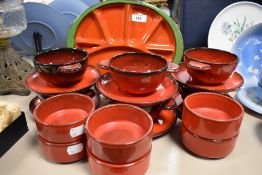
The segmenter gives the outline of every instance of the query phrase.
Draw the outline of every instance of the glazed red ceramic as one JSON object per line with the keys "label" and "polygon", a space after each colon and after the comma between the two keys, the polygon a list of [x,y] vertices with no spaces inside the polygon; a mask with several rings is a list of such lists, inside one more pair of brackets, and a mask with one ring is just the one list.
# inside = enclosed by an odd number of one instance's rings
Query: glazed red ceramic
{"label": "glazed red ceramic", "polygon": [[[67,42],[67,47],[74,47],[86,49],[90,54],[88,60],[88,64],[95,66],[102,60],[109,59],[118,54],[129,52],[144,52],[153,53],[161,56],[171,62],[179,63],[181,61],[183,52],[183,41],[181,33],[177,25],[172,18],[167,15],[160,9],[147,3],[138,1],[113,0],[115,1],[105,1],[100,3],[85,10],[73,23],[68,33]],[[100,69],[101,73],[105,73],[105,70]]]}
{"label": "glazed red ceramic", "polygon": [[102,107],[96,110],[90,114],[85,126],[88,139],[88,144],[87,148],[91,154],[95,155],[99,159],[106,162],[117,164],[129,163],[139,159],[145,155],[151,148],[152,139],[153,133],[153,122],[151,116],[147,112],[140,108],[132,105],[124,104],[115,104]]}
{"label": "glazed red ceramic", "polygon": [[96,84],[96,89],[102,94],[106,97],[112,100],[124,103],[133,104],[139,106],[145,107],[146,106],[151,106],[156,105],[162,103],[166,101],[177,94],[178,92],[178,87],[176,83],[175,83],[167,77],[165,77],[164,81],[158,86],[154,92],[149,94],[143,95],[134,95],[126,93],[120,90],[109,74],[105,74]]}
{"label": "glazed red ceramic", "polygon": [[80,92],[85,91],[95,84],[95,82],[99,79],[100,75],[100,74],[96,68],[92,66],[87,66],[87,67],[84,74],[82,79],[77,83],[71,86],[67,87],[58,87],[54,85],[49,83],[41,76],[39,72],[34,72],[28,75],[26,78],[25,82],[27,87],[31,90],[43,96],[51,96],[65,93],[74,92]]}
{"label": "glazed red ceramic", "polygon": [[167,61],[163,58],[159,56],[143,52],[128,52],[130,53],[125,53],[117,55],[108,61],[99,63],[99,68],[109,69],[112,80],[116,83],[120,90],[128,93],[137,95],[148,94],[154,92],[157,87],[162,83],[166,75],[168,69],[168,65]]}
{"label": "glazed red ceramic", "polygon": [[46,140],[50,142],[59,143],[66,143],[73,142],[85,137],[84,127],[86,120],[88,116],[95,108],[95,104],[93,100],[89,97],[85,95],[73,93],[67,93],[69,94],[64,94],[51,97],[45,100],[38,105],[34,111],[34,115],[39,136]]}
{"label": "glazed red ceramic", "polygon": [[181,135],[182,142],[185,147],[190,151],[195,154],[206,158],[212,158],[214,159],[221,158],[225,157],[232,152],[235,146],[237,140],[237,136],[224,140],[220,140],[220,141],[208,139],[204,138],[192,133],[182,124]]}
{"label": "glazed red ceramic", "polygon": [[151,109],[149,112],[151,116],[153,119],[154,124],[153,129],[153,137],[155,138],[163,135],[167,133],[177,121],[176,108],[178,105],[178,103],[176,101],[177,96],[170,99],[165,103],[160,105],[151,107]]}
{"label": "glazed red ceramic", "polygon": [[29,110],[31,113],[32,114],[33,114],[35,109],[42,101],[37,95],[36,97],[35,97],[30,101],[29,106]]}
{"label": "glazed red ceramic", "polygon": [[39,72],[42,78],[56,86],[64,87],[69,86],[78,82],[81,80],[87,66],[88,61],[87,63],[88,54],[85,50],[73,48],[57,48],[59,49],[54,49],[39,53],[34,57],[33,62],[37,71]]}
{"label": "glazed red ceramic", "polygon": [[212,139],[221,140],[230,138],[234,137],[238,135],[242,120],[243,119],[244,111],[243,107],[235,100],[222,94],[203,92],[195,93],[190,95],[185,98],[184,102],[182,118],[182,123],[193,133],[205,138]]}
{"label": "glazed red ceramic", "polygon": [[145,175],[149,167],[151,154],[151,150],[149,150],[144,156],[137,160],[133,162],[124,164],[113,164],[105,162],[100,160],[90,153],[88,153],[88,161],[89,165],[92,175]]}
{"label": "glazed red ceramic", "polygon": [[45,140],[38,135],[38,142],[42,153],[47,160],[60,163],[69,163],[73,162],[86,158],[86,151],[85,146],[86,140],[81,140],[70,143],[55,143],[49,142]]}
{"label": "glazed red ceramic", "polygon": [[[29,105],[29,109],[31,113],[32,114],[33,114],[36,107],[45,99],[50,97],[52,96],[42,96],[38,94],[38,96],[37,96],[30,101]],[[94,91],[95,90],[90,89],[88,90],[82,94],[89,96],[95,103],[96,108],[100,105],[100,101],[101,101],[99,94]]]}
{"label": "glazed red ceramic", "polygon": [[203,84],[193,81],[186,69],[185,64],[179,64],[179,70],[176,72],[171,74],[174,80],[175,80],[181,85],[193,90],[194,91],[204,91],[220,93],[226,93],[237,90],[238,89],[243,85],[244,81],[242,77],[239,73],[235,72],[224,82],[219,84],[213,85],[207,85]]}
{"label": "glazed red ceramic", "polygon": [[[181,94],[183,100],[184,99],[188,96],[188,95],[199,92],[213,92],[208,90],[198,89],[192,88],[188,86],[183,85],[185,84],[178,83],[179,85],[179,94]],[[229,97],[232,97],[226,93],[221,93],[219,94],[225,95]]]}
{"label": "glazed red ceramic", "polygon": [[234,71],[235,70],[239,60],[237,56],[236,55],[229,52],[215,49],[207,48],[192,48],[194,49],[189,49],[184,52],[184,61],[188,72],[193,79],[195,81],[199,83],[208,84],[218,84],[223,82],[227,80]]}
{"label": "glazed red ceramic", "polygon": [[[144,109],[150,114],[153,119],[153,138],[156,138],[161,136],[167,133],[177,121],[177,108],[183,101],[181,98],[181,96],[179,94],[171,98],[167,101],[161,104],[152,106],[153,107],[145,107]],[[113,104],[117,104],[120,102],[115,101],[111,101],[108,103]]]}

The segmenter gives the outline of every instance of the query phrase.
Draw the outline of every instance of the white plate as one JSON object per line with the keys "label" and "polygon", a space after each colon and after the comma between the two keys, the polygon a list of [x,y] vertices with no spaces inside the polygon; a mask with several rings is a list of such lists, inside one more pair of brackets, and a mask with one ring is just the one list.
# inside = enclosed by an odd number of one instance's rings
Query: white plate
{"label": "white plate", "polygon": [[216,17],[212,23],[209,31],[208,38],[208,47],[210,48],[214,48],[223,50],[230,51],[233,44],[235,40],[245,29],[249,28],[249,27],[262,22],[262,6],[258,4],[251,2],[245,1],[241,1],[243,2],[238,2],[230,5],[223,9]]}
{"label": "white plate", "polygon": [[84,11],[88,8],[90,7],[81,1],[79,0],[55,0],[48,5],[56,9],[62,14],[66,17],[69,23],[72,24],[75,19]]}
{"label": "white plate", "polygon": [[69,30],[70,25],[66,18],[55,9],[47,5],[39,3],[30,2],[22,4],[24,5],[27,21],[27,28],[20,34],[16,36],[11,38],[12,43],[21,50],[25,51],[25,54],[30,55],[35,55],[35,46],[33,36],[33,32],[39,32],[42,36],[42,46],[43,50],[48,50],[54,48],[62,47],[66,47],[66,43],[68,28]]}

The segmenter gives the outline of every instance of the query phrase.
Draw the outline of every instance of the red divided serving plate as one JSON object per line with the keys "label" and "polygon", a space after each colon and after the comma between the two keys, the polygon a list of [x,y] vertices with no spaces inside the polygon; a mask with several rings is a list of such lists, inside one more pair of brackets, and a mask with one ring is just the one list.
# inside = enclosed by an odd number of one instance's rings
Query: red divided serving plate
{"label": "red divided serving plate", "polygon": [[[183,52],[183,45],[182,36],[179,29],[174,21],[164,12],[152,5],[142,2],[122,0],[113,0],[102,2],[89,8],[85,11],[75,20],[68,33],[67,46],[85,49],[90,53],[88,60],[89,64],[97,67],[98,62],[105,59],[110,59],[114,56],[121,53],[134,51],[147,52],[159,55],[171,62],[179,63],[181,61]],[[101,70],[102,74],[107,71]]]}

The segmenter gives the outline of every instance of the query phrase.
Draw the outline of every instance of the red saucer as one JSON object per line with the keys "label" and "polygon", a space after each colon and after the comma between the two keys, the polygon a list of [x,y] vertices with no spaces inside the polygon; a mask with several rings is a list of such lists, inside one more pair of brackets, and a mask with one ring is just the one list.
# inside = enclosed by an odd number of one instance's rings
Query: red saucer
{"label": "red saucer", "polygon": [[192,79],[188,73],[184,64],[179,64],[179,70],[176,72],[171,74],[174,79],[183,85],[189,88],[193,89],[206,91],[220,93],[227,93],[235,90],[239,88],[243,85],[244,81],[242,77],[239,73],[235,72],[231,75],[229,79],[222,83],[217,85],[208,85],[200,84],[192,80]]}
{"label": "red saucer", "polygon": [[174,96],[178,93],[178,87],[176,83],[175,83],[167,77],[165,79],[158,87],[154,92],[146,95],[141,96],[138,96],[126,93],[121,91],[112,79],[111,80],[110,74],[106,73],[98,82],[97,80],[96,86],[97,90],[106,97],[112,100],[124,103],[133,104],[142,107],[151,106],[156,105],[168,100],[169,99]]}
{"label": "red saucer", "polygon": [[83,79],[79,82],[71,86],[67,87],[57,87],[53,85],[42,78],[38,72],[36,72],[36,71],[27,76],[25,82],[28,88],[35,92],[39,94],[44,94],[51,95],[64,93],[75,92],[81,91],[89,88],[99,79],[100,75],[99,71],[94,67],[92,66],[88,66],[84,75],[83,74]]}

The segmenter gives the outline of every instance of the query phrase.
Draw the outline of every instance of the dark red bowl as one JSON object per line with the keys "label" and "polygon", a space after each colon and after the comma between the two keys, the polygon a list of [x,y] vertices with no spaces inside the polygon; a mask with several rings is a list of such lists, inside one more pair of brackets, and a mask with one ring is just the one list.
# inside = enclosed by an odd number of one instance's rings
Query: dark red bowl
{"label": "dark red bowl", "polygon": [[168,68],[168,64],[166,60],[159,56],[147,53],[139,52],[131,52],[117,55],[112,58],[109,62],[109,67],[106,67],[100,63],[98,67],[109,69],[113,80],[118,86],[122,91],[132,94],[138,94],[136,95],[147,94],[153,92],[160,84],[164,79]]}
{"label": "dark red bowl", "polygon": [[208,84],[218,84],[223,82],[227,80],[234,71],[235,70],[239,60],[237,56],[236,55],[229,52],[215,49],[207,48],[192,48],[194,49],[189,49],[184,52],[184,61],[188,72],[194,81],[201,83]]}
{"label": "dark red bowl", "polygon": [[34,57],[33,62],[37,71],[41,74],[39,75],[48,82],[53,84],[57,86],[69,86],[78,82],[81,80],[87,66],[88,61],[87,63],[88,53],[85,51],[80,49],[74,48],[57,48],[59,49],[55,49],[44,52],[42,52],[38,54]]}
{"label": "dark red bowl", "polygon": [[62,144],[49,142],[45,140],[38,135],[38,142],[42,153],[47,160],[60,163],[69,163],[73,162],[86,158],[86,141],[85,139],[69,143]]}
{"label": "dark red bowl", "polygon": [[151,154],[151,150],[149,150],[144,156],[137,160],[133,162],[125,164],[111,164],[100,160],[93,155],[89,153],[88,154],[88,161],[89,165],[92,175],[144,175],[147,171],[149,167]]}
{"label": "dark red bowl", "polygon": [[139,159],[148,152],[151,148],[153,133],[153,121],[151,117],[147,112],[140,108],[132,105],[124,104],[115,104],[102,107],[92,112],[87,120],[86,125],[86,131],[88,139],[88,145],[87,147],[91,154],[95,155],[99,159],[103,161],[115,164],[119,164],[128,163],[135,161]]}
{"label": "dark red bowl", "polygon": [[184,102],[182,118],[182,123],[193,133],[202,137],[210,139],[222,140],[234,137],[238,135],[244,114],[244,110],[242,106],[235,100],[227,96],[215,93],[205,92],[195,93],[190,95],[185,98]]}
{"label": "dark red bowl", "polygon": [[34,113],[37,129],[40,136],[47,141],[57,143],[70,143],[78,140],[85,137],[84,127],[86,120],[88,116],[95,108],[95,104],[93,100],[89,97],[85,95],[74,93],[67,93],[69,94],[64,94],[51,97],[43,101],[35,108]]}
{"label": "dark red bowl", "polygon": [[207,158],[209,158],[216,159],[225,157],[232,152],[235,146],[237,140],[237,136],[224,140],[213,140],[204,138],[192,133],[182,124],[181,133],[181,137],[183,145],[190,151],[197,155]]}

